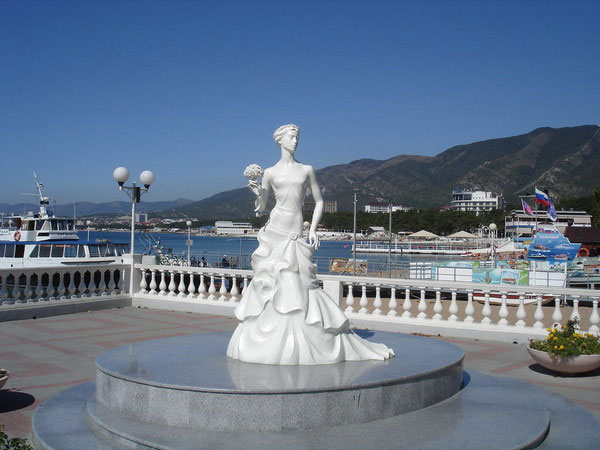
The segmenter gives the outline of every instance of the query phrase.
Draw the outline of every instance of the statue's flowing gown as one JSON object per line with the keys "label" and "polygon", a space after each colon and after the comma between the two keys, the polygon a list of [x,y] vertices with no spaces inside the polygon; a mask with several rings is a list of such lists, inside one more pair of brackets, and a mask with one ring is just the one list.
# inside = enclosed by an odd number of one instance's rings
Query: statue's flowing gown
{"label": "statue's flowing gown", "polygon": [[227,351],[227,356],[243,361],[267,364],[296,365],[332,364],[343,361],[382,360],[392,357],[394,352],[383,344],[372,343],[361,338],[350,330],[348,319],[333,299],[320,289],[316,276],[316,267],[312,262],[313,249],[302,237],[303,221],[301,207],[309,185],[303,170],[289,173],[273,175],[271,186],[275,194],[276,204],[267,223],[258,233],[259,246],[252,256],[253,279],[247,288],[235,313],[240,322],[231,339]]}

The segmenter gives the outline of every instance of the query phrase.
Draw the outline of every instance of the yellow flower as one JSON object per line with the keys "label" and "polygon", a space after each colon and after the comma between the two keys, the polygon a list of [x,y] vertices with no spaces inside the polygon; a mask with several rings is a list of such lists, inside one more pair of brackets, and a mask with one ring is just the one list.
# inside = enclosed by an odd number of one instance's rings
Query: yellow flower
{"label": "yellow flower", "polygon": [[559,349],[561,350],[565,348],[564,347],[562,344]]}
{"label": "yellow flower", "polygon": [[554,337],[553,339],[554,341],[558,340],[558,337]]}
{"label": "yellow flower", "polygon": [[554,346],[555,351],[557,348],[558,350],[558,346]]}
{"label": "yellow flower", "polygon": [[552,332],[552,328],[548,328],[547,330],[548,332]]}

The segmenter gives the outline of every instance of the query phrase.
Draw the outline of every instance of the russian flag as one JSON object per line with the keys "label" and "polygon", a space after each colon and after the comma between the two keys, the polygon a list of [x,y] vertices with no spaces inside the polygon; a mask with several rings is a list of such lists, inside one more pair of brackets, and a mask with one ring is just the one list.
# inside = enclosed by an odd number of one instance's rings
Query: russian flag
{"label": "russian flag", "polygon": [[547,194],[540,190],[536,187],[535,190],[535,200],[537,203],[547,207],[549,207],[551,203],[549,198]]}

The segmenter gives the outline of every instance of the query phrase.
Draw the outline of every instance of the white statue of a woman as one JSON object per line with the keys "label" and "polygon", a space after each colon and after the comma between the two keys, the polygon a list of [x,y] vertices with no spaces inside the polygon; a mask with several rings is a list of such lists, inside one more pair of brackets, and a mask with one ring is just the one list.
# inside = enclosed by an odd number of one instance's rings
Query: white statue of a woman
{"label": "white statue of a woman", "polygon": [[[274,192],[276,203],[265,226],[260,230],[258,236],[259,246],[252,256],[253,278],[234,314],[240,321],[228,345],[227,356],[243,361],[255,363],[289,365],[334,364],[342,361],[383,360],[394,356],[393,351],[383,344],[372,343],[361,338],[351,331],[348,319],[333,299],[320,289],[316,276],[316,268],[312,261],[312,254],[320,246],[316,230],[323,212],[323,201],[313,168],[298,162],[294,157],[299,137],[299,129],[295,124],[278,127],[273,136],[281,151],[281,159],[276,165],[264,171],[261,185],[253,178],[247,185],[257,196],[256,212],[264,211],[270,190]],[[316,206],[313,214],[308,243],[302,238],[303,224],[302,207],[304,198],[310,190]]]}

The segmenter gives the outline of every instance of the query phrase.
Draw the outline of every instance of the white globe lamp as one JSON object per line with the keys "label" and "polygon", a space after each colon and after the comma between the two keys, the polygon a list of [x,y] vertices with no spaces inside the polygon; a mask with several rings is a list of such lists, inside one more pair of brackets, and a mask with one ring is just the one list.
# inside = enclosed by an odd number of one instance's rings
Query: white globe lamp
{"label": "white globe lamp", "polygon": [[119,186],[123,186],[123,185],[129,178],[129,174],[128,170],[124,167],[117,167],[113,172],[113,178],[118,182]]}
{"label": "white globe lamp", "polygon": [[144,185],[146,189],[147,189],[153,184],[155,180],[155,176],[154,175],[151,171],[147,170],[144,170],[140,175],[140,180]]}

